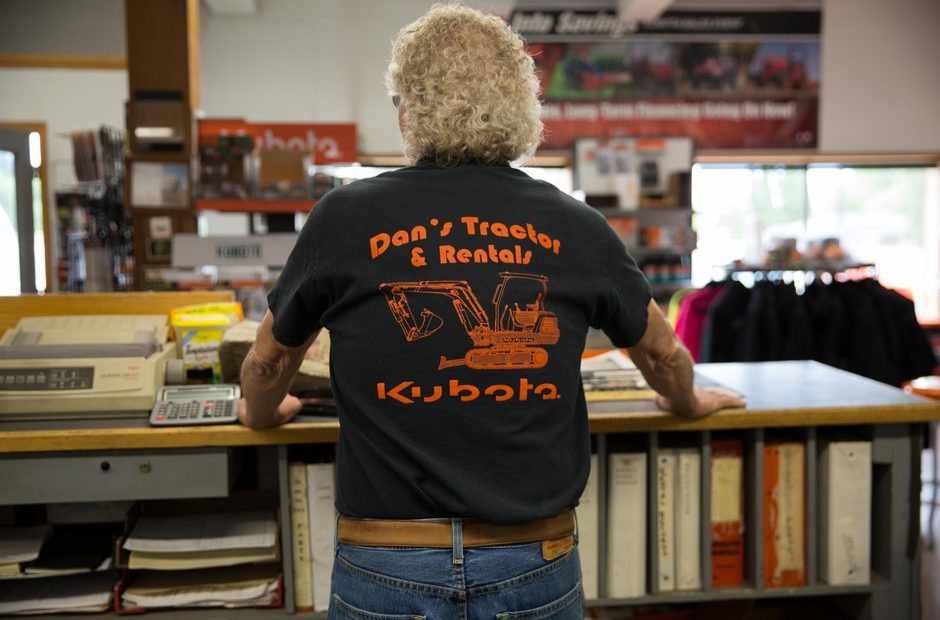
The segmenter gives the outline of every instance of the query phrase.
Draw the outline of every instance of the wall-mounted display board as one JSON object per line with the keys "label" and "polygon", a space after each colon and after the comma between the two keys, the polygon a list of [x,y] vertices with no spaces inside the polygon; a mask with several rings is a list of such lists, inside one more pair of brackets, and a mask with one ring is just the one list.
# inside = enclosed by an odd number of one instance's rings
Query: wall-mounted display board
{"label": "wall-mounted display board", "polygon": [[542,150],[568,149],[575,138],[586,136],[690,135],[700,149],[816,148],[818,136],[818,104],[820,85],[820,11],[754,12],[727,11],[691,12],[668,11],[656,20],[631,25],[618,20],[613,10],[518,10],[509,15],[509,22],[526,40],[541,74],[546,138]]}

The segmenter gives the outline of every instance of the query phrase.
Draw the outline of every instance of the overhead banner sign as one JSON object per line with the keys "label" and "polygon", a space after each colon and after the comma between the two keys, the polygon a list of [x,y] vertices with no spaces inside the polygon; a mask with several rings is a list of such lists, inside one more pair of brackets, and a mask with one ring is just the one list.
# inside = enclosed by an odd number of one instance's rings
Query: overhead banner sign
{"label": "overhead banner sign", "polygon": [[657,20],[636,24],[621,22],[613,11],[556,11],[530,10],[513,12],[507,20],[526,40],[541,74],[545,136],[542,150],[568,149],[577,137],[644,136],[691,136],[699,149],[746,149],[815,148],[817,144],[821,14],[817,11],[780,12],[667,12]]}
{"label": "overhead banner sign", "polygon": [[315,124],[247,122],[239,119],[205,119],[199,121],[198,131],[200,144],[210,143],[222,136],[250,136],[258,147],[265,149],[280,150],[297,150],[312,153],[315,164],[327,164],[356,162],[358,157],[356,125],[351,123],[319,123]]}

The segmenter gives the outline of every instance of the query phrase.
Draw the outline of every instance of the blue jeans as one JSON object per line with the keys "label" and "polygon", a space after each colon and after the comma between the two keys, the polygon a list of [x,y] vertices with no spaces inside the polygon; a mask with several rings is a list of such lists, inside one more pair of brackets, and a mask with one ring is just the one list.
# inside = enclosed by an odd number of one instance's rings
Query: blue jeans
{"label": "blue jeans", "polygon": [[454,545],[451,549],[372,547],[338,544],[333,570],[329,620],[543,620],[582,620],[584,603],[579,559],[576,547],[562,556],[548,561],[544,560],[541,542],[478,548],[463,548],[461,521],[454,520]]}

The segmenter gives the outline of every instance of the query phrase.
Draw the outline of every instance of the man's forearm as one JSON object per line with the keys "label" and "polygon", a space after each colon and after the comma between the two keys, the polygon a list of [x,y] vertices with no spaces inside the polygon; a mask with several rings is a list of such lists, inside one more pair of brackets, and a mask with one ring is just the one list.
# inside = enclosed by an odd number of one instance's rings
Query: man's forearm
{"label": "man's forearm", "polygon": [[278,417],[278,407],[286,395],[293,379],[303,359],[302,355],[292,355],[288,352],[276,359],[263,357],[252,347],[241,366],[240,380],[243,396],[245,400],[248,416],[247,425],[253,428],[268,428],[282,424],[287,421]]}
{"label": "man's forearm", "polygon": [[287,393],[291,383],[302,362],[306,351],[316,336],[319,330],[313,333],[303,345],[296,347],[287,347],[276,340],[273,333],[273,316],[269,310],[259,325],[254,343],[242,364],[240,376],[241,388],[245,407],[240,415],[243,423],[252,428],[267,428],[286,423],[292,416],[279,408]]}
{"label": "man's forearm", "polygon": [[632,354],[633,361],[649,384],[655,391],[669,400],[674,411],[681,416],[691,416],[695,410],[697,402],[697,397],[694,388],[694,378],[693,361],[689,353],[681,343],[675,342],[673,350],[666,355],[658,359],[646,354]]}

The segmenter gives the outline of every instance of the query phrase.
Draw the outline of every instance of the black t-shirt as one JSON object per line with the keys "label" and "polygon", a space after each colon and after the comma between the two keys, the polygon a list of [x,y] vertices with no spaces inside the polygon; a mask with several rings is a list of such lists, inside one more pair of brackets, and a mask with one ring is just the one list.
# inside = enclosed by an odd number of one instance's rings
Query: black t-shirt
{"label": "black t-shirt", "polygon": [[337,508],[342,515],[364,518],[462,517],[509,523],[551,516],[577,503],[589,473],[590,438],[579,368],[588,326],[602,328],[617,346],[633,346],[645,332],[649,286],[622,243],[598,212],[510,166],[463,165],[446,169],[424,163],[334,189],[315,206],[269,299],[275,338],[286,346],[299,346],[321,325],[331,332],[331,380],[340,421]]}

